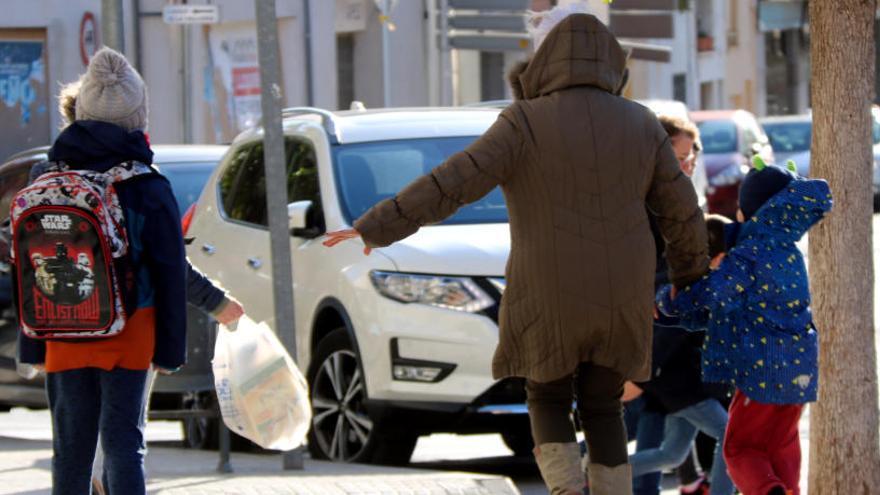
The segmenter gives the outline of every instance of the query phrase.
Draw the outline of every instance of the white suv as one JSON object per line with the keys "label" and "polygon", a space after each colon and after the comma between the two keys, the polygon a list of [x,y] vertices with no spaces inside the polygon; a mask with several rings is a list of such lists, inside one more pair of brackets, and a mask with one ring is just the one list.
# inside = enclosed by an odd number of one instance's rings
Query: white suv
{"label": "white suv", "polygon": [[[402,109],[329,113],[315,108],[285,109],[284,120],[298,361],[310,381],[314,418],[308,445],[313,457],[356,462],[407,463],[419,435],[437,432],[500,432],[514,453],[527,454],[531,446],[522,380],[510,379],[497,382],[491,378],[490,362],[498,340],[497,310],[505,285],[503,276],[510,245],[507,211],[500,189],[474,204],[466,206],[446,222],[424,228],[406,240],[364,256],[362,243],[349,242],[330,250],[320,243],[323,232],[346,228],[376,202],[392,196],[413,179],[424,174],[482,134],[497,119],[497,109]],[[250,316],[273,325],[274,316],[261,130],[252,130],[239,135],[202,192],[187,235],[196,239],[188,249],[192,262],[241,300]]]}

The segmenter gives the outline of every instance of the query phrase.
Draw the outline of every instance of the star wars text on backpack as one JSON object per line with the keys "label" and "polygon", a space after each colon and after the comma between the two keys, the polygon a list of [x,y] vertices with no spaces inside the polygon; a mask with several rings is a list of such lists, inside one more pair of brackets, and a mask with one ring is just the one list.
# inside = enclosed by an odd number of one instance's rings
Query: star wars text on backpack
{"label": "star wars text on backpack", "polygon": [[125,326],[126,318],[133,310],[135,283],[128,256],[128,244],[123,213],[113,184],[152,171],[148,166],[138,162],[125,162],[103,173],[87,170],[71,170],[62,163],[53,164],[29,186],[23,189],[13,198],[10,214],[12,225],[12,256],[15,263],[16,298],[22,331],[31,338],[51,339],[103,338],[119,334]]}

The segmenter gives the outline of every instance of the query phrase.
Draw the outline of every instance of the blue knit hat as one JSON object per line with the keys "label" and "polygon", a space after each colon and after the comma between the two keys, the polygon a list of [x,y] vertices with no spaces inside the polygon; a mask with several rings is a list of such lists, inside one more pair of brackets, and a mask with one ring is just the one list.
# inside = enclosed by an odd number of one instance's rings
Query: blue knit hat
{"label": "blue knit hat", "polygon": [[739,193],[739,206],[745,218],[749,219],[758,211],[763,204],[787,186],[797,176],[789,170],[773,165],[765,165],[759,159],[743,180]]}

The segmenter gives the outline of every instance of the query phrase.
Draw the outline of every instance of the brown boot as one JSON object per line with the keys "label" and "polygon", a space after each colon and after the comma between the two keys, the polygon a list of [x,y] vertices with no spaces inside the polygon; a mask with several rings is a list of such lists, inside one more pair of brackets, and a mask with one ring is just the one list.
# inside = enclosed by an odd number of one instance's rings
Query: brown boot
{"label": "brown boot", "polygon": [[573,442],[566,443],[546,443],[536,447],[534,453],[540,472],[551,495],[581,495],[586,482],[581,466],[581,456],[579,444]]}
{"label": "brown boot", "polygon": [[599,464],[591,463],[588,468],[590,491],[591,495],[632,495],[632,471],[630,464],[622,464],[614,467],[610,467]]}

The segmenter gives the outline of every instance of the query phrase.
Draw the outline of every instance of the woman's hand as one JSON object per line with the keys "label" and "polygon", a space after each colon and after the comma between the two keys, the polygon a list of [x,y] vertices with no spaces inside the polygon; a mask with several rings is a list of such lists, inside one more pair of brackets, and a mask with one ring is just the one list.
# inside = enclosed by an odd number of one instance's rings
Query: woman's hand
{"label": "woman's hand", "polygon": [[[360,233],[354,229],[347,229],[325,234],[326,239],[323,243],[324,246],[329,247],[333,247],[344,241],[361,237]],[[372,250],[373,249],[365,245],[364,250],[364,255],[369,255]]]}
{"label": "woman's hand", "polygon": [[628,402],[633,400],[637,398],[642,395],[643,390],[632,382],[628,381],[624,383],[624,392],[621,398],[621,402]]}

